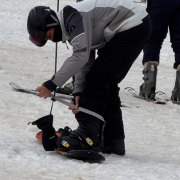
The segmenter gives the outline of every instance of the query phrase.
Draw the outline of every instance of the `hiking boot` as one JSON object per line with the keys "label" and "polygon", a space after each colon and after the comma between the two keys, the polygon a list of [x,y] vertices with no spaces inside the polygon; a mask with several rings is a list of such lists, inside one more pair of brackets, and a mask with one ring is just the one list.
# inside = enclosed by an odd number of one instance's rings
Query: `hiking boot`
{"label": "hiking boot", "polygon": [[149,61],[144,64],[144,68],[142,72],[144,74],[143,81],[144,79],[144,83],[140,86],[140,92],[139,94],[140,96],[149,100],[155,100],[156,81],[157,71],[158,62],[156,61]]}
{"label": "hiking boot", "polygon": [[123,156],[125,155],[125,147],[124,138],[122,139],[120,139],[108,141],[105,140],[104,144],[104,148],[102,149],[102,153],[113,154],[115,154]]}
{"label": "hiking boot", "polygon": [[180,104],[180,66],[179,64],[177,68],[176,75],[175,86],[172,92],[172,94],[171,99],[173,103],[177,103]]}

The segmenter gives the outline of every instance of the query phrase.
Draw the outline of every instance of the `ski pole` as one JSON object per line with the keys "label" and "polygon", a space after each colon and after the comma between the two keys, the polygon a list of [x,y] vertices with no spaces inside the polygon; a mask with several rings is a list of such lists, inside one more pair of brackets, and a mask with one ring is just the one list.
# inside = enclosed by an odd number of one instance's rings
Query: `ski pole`
{"label": "ski pole", "polygon": [[[55,55],[55,74],[57,70],[57,52],[58,46],[58,42],[56,42]],[[59,10],[59,0],[57,0],[57,13]],[[53,104],[53,100],[52,103],[50,111],[50,114],[52,114]],[[53,99],[55,97],[56,93],[54,90],[54,92]]]}

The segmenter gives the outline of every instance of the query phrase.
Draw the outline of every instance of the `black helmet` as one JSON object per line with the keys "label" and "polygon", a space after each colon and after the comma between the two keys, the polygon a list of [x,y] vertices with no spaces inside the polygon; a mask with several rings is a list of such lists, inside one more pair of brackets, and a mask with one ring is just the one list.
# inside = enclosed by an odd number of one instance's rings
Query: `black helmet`
{"label": "black helmet", "polygon": [[[45,36],[47,31],[51,28],[57,25],[60,25],[58,20],[56,17],[55,12],[48,7],[44,6],[36,6],[38,7],[34,7],[29,13],[28,19],[27,22],[27,29],[30,36],[29,37],[30,41],[34,43],[36,45],[42,47],[40,46],[44,46],[47,41],[46,39],[45,41]],[[50,16],[52,20],[51,20],[51,24],[47,23],[47,18],[48,20]]]}

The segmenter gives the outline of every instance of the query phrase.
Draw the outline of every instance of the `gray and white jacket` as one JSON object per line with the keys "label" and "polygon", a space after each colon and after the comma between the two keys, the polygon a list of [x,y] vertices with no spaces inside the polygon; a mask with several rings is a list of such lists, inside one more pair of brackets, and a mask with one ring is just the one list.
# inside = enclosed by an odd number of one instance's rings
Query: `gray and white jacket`
{"label": "gray and white jacket", "polygon": [[115,34],[132,28],[141,24],[143,18],[147,16],[147,13],[145,9],[129,0],[85,0],[78,3],[74,3],[64,7],[61,11],[57,12],[58,17],[61,25],[62,31],[62,43],[69,41],[73,48],[73,52],[71,57],[67,58],[62,66],[56,74],[52,78],[53,83],[60,87],[70,78],[75,74],[75,87],[73,93],[81,92],[83,91],[85,74],[89,71],[95,59],[95,54],[93,50],[98,49],[102,47],[109,41],[113,38]]}

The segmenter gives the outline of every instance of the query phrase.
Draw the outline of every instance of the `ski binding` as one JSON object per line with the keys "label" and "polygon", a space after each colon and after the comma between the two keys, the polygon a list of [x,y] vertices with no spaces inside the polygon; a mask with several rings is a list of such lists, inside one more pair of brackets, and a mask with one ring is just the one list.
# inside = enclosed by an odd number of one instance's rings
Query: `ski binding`
{"label": "ski binding", "polygon": [[136,91],[134,91],[136,90],[131,87],[126,87],[124,90],[125,93],[134,97],[145,100],[154,104],[160,104],[164,105],[167,103],[165,101],[157,97],[156,98],[155,100],[151,100],[147,99],[146,98],[139,95]]}

